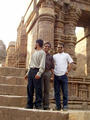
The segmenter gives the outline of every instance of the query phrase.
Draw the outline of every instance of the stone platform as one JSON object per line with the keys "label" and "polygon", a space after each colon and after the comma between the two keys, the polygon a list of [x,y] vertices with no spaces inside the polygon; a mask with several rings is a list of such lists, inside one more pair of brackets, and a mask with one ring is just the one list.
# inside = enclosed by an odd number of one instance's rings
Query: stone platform
{"label": "stone platform", "polygon": [[72,111],[73,110],[65,111],[51,111],[37,110],[33,109],[33,110],[21,108],[14,107],[10,107],[0,106],[0,120],[90,120],[90,111],[77,111],[79,110],[75,111],[74,110]]}
{"label": "stone platform", "polygon": [[3,107],[1,105],[0,110],[0,120],[70,120],[68,118],[69,116],[67,111],[67,113],[61,112],[54,112],[50,111],[36,110],[32,110],[22,109],[24,108],[20,109],[22,108],[17,108]]}

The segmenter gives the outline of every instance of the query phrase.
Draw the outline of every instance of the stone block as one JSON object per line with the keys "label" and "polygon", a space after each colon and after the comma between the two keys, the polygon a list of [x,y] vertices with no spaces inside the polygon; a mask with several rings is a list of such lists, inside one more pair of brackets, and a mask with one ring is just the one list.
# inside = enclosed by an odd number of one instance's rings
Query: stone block
{"label": "stone block", "polygon": [[26,96],[27,94],[27,87],[23,85],[9,85],[5,84],[7,85],[3,84],[0,84],[0,95],[11,95],[22,96]]}
{"label": "stone block", "polygon": [[26,105],[27,97],[23,96],[14,96],[8,95],[10,96],[6,95],[0,95],[0,106],[7,106],[11,107],[9,106],[16,107],[26,107]]}
{"label": "stone block", "polygon": [[0,76],[13,76],[24,77],[26,72],[26,69],[15,68],[5,67],[1,67],[0,70]]}
{"label": "stone block", "polygon": [[80,111],[76,110],[78,111],[69,111],[69,120],[90,120],[90,111]]}
{"label": "stone block", "polygon": [[9,76],[0,76],[0,84],[4,84],[15,85],[26,85],[27,83],[27,82],[23,77]]}
{"label": "stone block", "polygon": [[3,120],[69,120],[68,117],[68,113],[60,112],[58,112],[54,111],[56,112],[50,111],[36,110],[30,110],[18,108],[14,108],[4,107],[0,107],[0,119]]}

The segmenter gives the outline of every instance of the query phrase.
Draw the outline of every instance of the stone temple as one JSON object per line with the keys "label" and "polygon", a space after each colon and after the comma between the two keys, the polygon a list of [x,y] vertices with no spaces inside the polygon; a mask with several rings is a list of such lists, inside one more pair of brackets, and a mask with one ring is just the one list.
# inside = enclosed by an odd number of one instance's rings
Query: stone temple
{"label": "stone temple", "polygon": [[[11,42],[7,50],[6,65],[6,67],[4,67],[0,68],[0,92],[1,96],[0,97],[4,100],[0,101],[1,106],[25,107],[26,101],[26,82],[24,81],[24,77],[26,69],[27,68],[28,68],[31,57],[31,55],[34,51],[34,49],[35,41],[40,38],[44,40],[44,42],[49,41],[52,45],[52,53],[55,53],[57,49],[57,44],[60,42],[64,42],[65,46],[65,52],[68,52],[72,57],[74,61],[73,71],[72,71],[68,77],[69,77],[69,108],[71,109],[86,110],[90,110],[90,21],[90,0],[30,0],[30,3],[17,29],[17,38],[16,43]],[[38,115],[40,120],[45,119],[50,119],[49,115],[53,115],[52,116],[52,120],[58,120],[58,116],[60,120],[90,120],[90,112],[88,111],[85,112],[81,111],[72,112],[70,111],[65,114],[64,113],[60,113],[61,118],[59,117],[57,112],[57,117],[54,116],[55,113],[51,114],[51,112],[48,114],[48,112],[40,114],[36,112],[34,113],[31,111],[26,112],[21,109],[6,108],[0,107],[0,109],[3,114],[1,118],[3,118],[4,114],[4,113],[11,112],[14,118],[14,111],[16,112],[17,118],[20,118],[20,116],[23,112],[23,119],[25,120],[29,120],[29,112],[31,112],[31,118],[36,119],[34,120],[38,119],[34,116],[34,114]],[[51,81],[50,96],[50,104],[52,108],[55,105],[53,93],[53,81]],[[82,32],[78,34],[82,37],[78,40],[75,31],[76,27],[83,27],[84,29],[84,37]],[[48,118],[43,117],[46,113],[48,116]],[[6,116],[7,120],[11,117]],[[9,91],[12,90],[12,93]]]}

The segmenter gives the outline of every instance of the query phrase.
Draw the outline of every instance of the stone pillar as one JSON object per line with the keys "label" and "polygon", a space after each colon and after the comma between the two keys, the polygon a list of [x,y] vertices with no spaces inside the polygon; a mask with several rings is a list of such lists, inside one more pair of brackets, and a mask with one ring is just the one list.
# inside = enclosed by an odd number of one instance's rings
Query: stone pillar
{"label": "stone pillar", "polygon": [[26,62],[27,50],[27,39],[26,28],[24,24],[24,17],[23,19],[22,17],[21,22],[17,30],[17,35],[16,48],[16,56],[17,60],[16,67],[23,68],[27,67],[26,66]]}
{"label": "stone pillar", "polygon": [[73,58],[75,63],[76,63],[75,48],[76,40],[75,29],[77,25],[78,20],[81,14],[81,12],[76,6],[68,5],[63,6],[66,8],[65,15],[65,31],[64,29],[65,35],[64,41],[65,45],[65,51],[69,53],[72,57]]}
{"label": "stone pillar", "polygon": [[38,25],[39,29],[38,38],[42,39],[43,41],[44,39],[44,43],[45,42],[49,41],[51,44],[53,49],[54,47],[54,18],[55,20],[54,13],[54,5],[53,0],[46,0],[43,2],[42,3],[39,9],[39,14]]}
{"label": "stone pillar", "polygon": [[57,47],[58,43],[62,41],[64,34],[64,16],[63,5],[60,1],[59,3],[55,3],[55,24],[54,37],[54,45],[55,51],[57,51]]}
{"label": "stone pillar", "polygon": [[89,25],[86,29],[85,27],[85,35],[86,37],[88,34],[87,40],[87,44],[86,45],[87,49],[86,47],[87,59],[87,76],[90,76],[90,27]]}

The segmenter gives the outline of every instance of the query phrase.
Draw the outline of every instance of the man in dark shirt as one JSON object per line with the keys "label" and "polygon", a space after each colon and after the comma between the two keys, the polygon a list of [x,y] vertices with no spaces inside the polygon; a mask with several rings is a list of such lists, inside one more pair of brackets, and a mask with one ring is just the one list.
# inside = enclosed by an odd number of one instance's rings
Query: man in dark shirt
{"label": "man in dark shirt", "polygon": [[47,41],[44,45],[44,50],[46,54],[46,59],[45,68],[45,72],[43,73],[42,80],[42,86],[43,90],[42,88],[43,92],[43,109],[45,110],[49,109],[49,96],[50,82],[51,74],[52,74],[54,67],[54,63],[52,55],[49,54],[49,50],[51,49],[51,44],[48,42]]}

